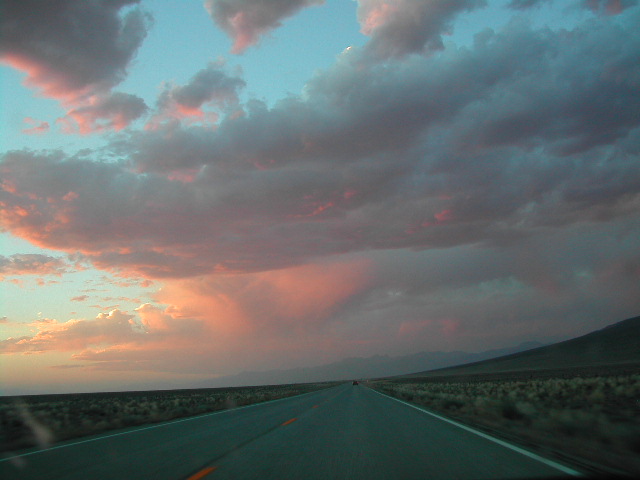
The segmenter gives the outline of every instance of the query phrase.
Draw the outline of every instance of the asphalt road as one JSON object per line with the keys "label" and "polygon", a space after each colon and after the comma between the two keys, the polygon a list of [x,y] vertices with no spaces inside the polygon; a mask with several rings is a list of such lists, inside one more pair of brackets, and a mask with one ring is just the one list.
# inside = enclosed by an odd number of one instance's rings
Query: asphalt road
{"label": "asphalt road", "polygon": [[204,479],[209,480],[234,479],[445,479],[540,478],[570,476],[571,470],[437,418],[411,406],[385,396],[365,387],[348,384],[330,389],[295,397],[173,422],[69,442],[51,448],[0,460],[0,479]]}

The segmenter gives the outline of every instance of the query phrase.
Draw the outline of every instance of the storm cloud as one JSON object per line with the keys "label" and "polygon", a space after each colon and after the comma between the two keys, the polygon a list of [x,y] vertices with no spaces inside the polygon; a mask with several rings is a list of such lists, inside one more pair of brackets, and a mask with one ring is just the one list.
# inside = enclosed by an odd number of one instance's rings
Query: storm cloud
{"label": "storm cloud", "polygon": [[[164,82],[152,113],[135,96],[111,92],[134,53],[134,43],[99,79],[72,73],[58,82],[62,91],[108,86],[91,105],[75,106],[69,115],[88,130],[118,130],[99,148],[70,153],[58,150],[14,150],[3,153],[0,163],[2,229],[36,245],[69,254],[122,277],[158,280],[163,286],[152,295],[154,301],[131,314],[119,311],[90,321],[63,322],[4,344],[13,353],[66,347],[79,360],[114,371],[128,365],[174,371],[201,371],[207,363],[231,369],[231,352],[253,345],[246,364],[268,355],[272,362],[322,361],[324,357],[451,348],[486,349],[530,339],[585,333],[605,318],[613,321],[637,314],[640,273],[640,35],[640,9],[631,2],[572,2],[580,12],[578,24],[565,28],[539,27],[522,16],[555,2],[513,1],[507,5],[513,18],[498,29],[483,29],[466,45],[442,41],[459,19],[484,7],[484,1],[427,2],[359,0],[356,15],[367,40],[338,54],[334,63],[316,71],[301,91],[269,104],[244,93],[244,74],[220,61],[206,64],[185,80]],[[207,6],[216,23],[234,39],[234,52],[242,52],[286,18],[317,1],[246,2],[208,1]],[[145,129],[122,128],[150,113]],[[176,363],[162,356],[171,344],[182,360]],[[15,269],[16,260],[4,260],[4,268]],[[106,9],[114,20],[118,8]],[[135,7],[127,15],[142,16]]]}

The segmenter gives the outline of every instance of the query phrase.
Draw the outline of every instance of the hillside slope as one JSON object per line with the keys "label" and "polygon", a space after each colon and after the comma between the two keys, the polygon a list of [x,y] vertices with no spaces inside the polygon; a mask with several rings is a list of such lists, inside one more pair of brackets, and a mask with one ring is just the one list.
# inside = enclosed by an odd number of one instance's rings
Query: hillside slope
{"label": "hillside slope", "polygon": [[577,338],[523,352],[459,366],[415,373],[409,376],[430,376],[492,373],[579,367],[640,363],[640,316],[619,322]]}

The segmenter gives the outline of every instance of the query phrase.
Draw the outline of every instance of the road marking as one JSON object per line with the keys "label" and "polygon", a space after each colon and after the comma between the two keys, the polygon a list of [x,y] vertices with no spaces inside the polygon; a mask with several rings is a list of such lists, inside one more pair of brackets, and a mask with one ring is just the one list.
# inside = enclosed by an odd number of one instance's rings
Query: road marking
{"label": "road marking", "polygon": [[296,421],[297,419],[298,418],[293,418],[287,421],[282,424],[281,425],[281,426],[285,426],[290,424]]}
{"label": "road marking", "polygon": [[169,425],[201,419],[206,417],[223,414],[265,405],[290,399],[297,398],[325,391],[335,387],[330,387],[327,389],[323,389],[292,396],[252,404],[225,410],[216,411],[201,415],[179,419],[163,423],[137,428],[123,432],[115,433],[97,437],[54,446],[25,453],[15,455],[3,458],[0,458],[0,463],[7,461],[11,461],[15,459],[81,444],[88,443],[101,440],[140,432],[157,428],[161,428]]}
{"label": "road marking", "polygon": [[210,473],[216,470],[219,467],[208,467],[203,469],[195,474],[187,478],[189,479],[186,480],[199,480],[201,479]]}
{"label": "road marking", "polygon": [[447,418],[431,412],[425,409],[388,395],[371,388],[369,389],[383,396],[408,406],[445,422],[451,424],[502,446],[554,468],[566,474],[574,476],[583,476],[583,474],[577,471],[551,460],[545,458],[499,439]]}

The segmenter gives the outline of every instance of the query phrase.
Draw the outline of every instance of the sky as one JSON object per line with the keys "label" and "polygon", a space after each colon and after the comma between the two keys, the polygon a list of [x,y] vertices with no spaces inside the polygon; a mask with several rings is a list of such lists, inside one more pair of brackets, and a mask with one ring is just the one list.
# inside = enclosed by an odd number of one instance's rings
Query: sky
{"label": "sky", "polygon": [[16,394],[182,387],[239,372],[314,366],[349,357],[460,350],[475,352],[533,341],[551,342],[580,335],[640,313],[640,8],[638,0],[64,0],[9,0],[0,6],[0,394]]}

